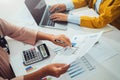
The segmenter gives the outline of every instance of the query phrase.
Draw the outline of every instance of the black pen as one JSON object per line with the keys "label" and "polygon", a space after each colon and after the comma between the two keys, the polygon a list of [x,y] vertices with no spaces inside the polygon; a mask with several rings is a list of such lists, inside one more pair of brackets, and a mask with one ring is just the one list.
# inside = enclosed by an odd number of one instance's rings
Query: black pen
{"label": "black pen", "polygon": [[98,40],[94,45],[94,46],[98,44],[99,42]]}
{"label": "black pen", "polygon": [[62,44],[65,44],[65,42],[61,40],[57,39],[55,39],[55,42]]}

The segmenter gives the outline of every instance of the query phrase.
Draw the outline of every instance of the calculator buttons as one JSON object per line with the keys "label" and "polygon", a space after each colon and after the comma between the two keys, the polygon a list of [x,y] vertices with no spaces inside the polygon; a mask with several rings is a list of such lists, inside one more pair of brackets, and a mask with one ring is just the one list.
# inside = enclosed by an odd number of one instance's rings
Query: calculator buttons
{"label": "calculator buttons", "polygon": [[40,45],[36,47],[23,51],[23,62],[26,66],[33,63],[43,60],[48,57],[49,57],[49,53],[47,48],[45,44],[41,44],[43,45]]}

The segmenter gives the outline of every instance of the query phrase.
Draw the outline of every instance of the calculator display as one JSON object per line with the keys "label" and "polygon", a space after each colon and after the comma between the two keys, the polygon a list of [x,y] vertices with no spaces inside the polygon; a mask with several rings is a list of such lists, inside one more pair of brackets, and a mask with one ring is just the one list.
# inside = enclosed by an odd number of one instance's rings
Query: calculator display
{"label": "calculator display", "polygon": [[33,63],[41,61],[49,57],[50,55],[50,54],[46,45],[44,44],[42,44],[38,46],[30,49],[26,50],[23,51],[23,62],[26,66],[30,64],[34,64]]}
{"label": "calculator display", "polygon": [[38,48],[41,52],[43,57],[47,57],[48,55],[45,49],[44,45],[40,45],[39,47],[38,45]]}

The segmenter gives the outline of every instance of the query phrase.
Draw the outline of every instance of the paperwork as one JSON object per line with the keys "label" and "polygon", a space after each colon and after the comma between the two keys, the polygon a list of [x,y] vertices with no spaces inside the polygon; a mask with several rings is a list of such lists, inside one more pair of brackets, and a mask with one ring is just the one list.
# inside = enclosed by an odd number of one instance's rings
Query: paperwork
{"label": "paperwork", "polygon": [[73,47],[70,47],[64,48],[57,52],[57,55],[53,58],[52,63],[64,63],[69,64],[76,60],[76,59],[81,57],[85,55],[92,47],[99,39],[102,34],[102,32],[98,32],[100,33],[95,33],[84,35],[75,35],[72,39],[73,46],[72,44]]}
{"label": "paperwork", "polygon": [[99,43],[96,45],[92,47],[92,49],[87,53],[94,58],[94,59],[100,63],[102,63],[107,60],[111,58],[119,53],[118,51],[112,48],[113,47],[109,45],[108,42],[102,41],[104,40],[99,40]]}

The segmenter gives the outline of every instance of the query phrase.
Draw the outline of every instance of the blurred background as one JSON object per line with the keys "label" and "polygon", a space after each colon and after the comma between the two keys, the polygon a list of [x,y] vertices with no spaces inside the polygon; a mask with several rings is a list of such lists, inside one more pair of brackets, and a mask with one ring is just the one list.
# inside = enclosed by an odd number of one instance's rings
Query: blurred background
{"label": "blurred background", "polygon": [[19,10],[23,8],[20,6],[23,6],[24,0],[0,0],[0,18],[8,19],[18,11],[21,11]]}

